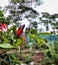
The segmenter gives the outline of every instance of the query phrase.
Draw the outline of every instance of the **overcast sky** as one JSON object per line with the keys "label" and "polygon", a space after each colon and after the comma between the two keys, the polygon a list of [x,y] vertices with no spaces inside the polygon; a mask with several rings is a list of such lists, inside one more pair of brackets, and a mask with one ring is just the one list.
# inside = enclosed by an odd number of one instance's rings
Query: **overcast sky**
{"label": "overcast sky", "polygon": [[9,1],[8,3],[8,0],[0,0],[0,6],[5,7],[3,6],[8,5]]}
{"label": "overcast sky", "polygon": [[44,4],[36,8],[37,10],[38,8],[38,12],[49,12],[51,14],[58,13],[58,0],[44,0]]}

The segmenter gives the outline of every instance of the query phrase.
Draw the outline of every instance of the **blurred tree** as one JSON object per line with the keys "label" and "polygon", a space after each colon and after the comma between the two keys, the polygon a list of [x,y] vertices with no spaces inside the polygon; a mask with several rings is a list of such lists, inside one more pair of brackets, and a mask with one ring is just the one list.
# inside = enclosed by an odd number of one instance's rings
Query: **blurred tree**
{"label": "blurred tree", "polygon": [[[43,26],[47,26],[46,27],[47,32],[49,29],[49,23],[50,25],[52,28],[52,29],[56,30],[54,29],[58,30],[58,14],[56,14],[50,15],[50,14],[46,12],[42,12],[42,17],[38,18],[40,19],[40,23],[45,25]],[[55,32],[54,30],[53,32]]]}
{"label": "blurred tree", "polygon": [[[38,13],[34,8],[35,7],[36,7],[43,4],[43,0],[9,0],[9,4],[8,7],[7,5],[5,9],[7,13],[8,10],[10,14],[7,18],[12,24],[13,22],[19,24],[17,23],[21,23],[19,21],[23,20],[25,17],[30,23],[30,28],[35,29],[33,28],[37,29],[38,24],[43,25],[46,27],[46,31],[50,30],[49,29],[49,25],[50,23],[51,27],[56,29],[57,28],[58,28],[57,24],[58,24],[57,20],[55,19],[58,19],[58,14],[56,14],[50,15],[49,13],[45,12]],[[43,31],[43,28],[41,28],[40,31]],[[41,13],[42,16],[40,16]],[[36,21],[36,19],[37,19],[37,20]],[[38,22],[37,23],[37,21],[38,21]]]}
{"label": "blurred tree", "polygon": [[[38,14],[36,10],[34,10],[32,6],[33,6],[34,3],[34,6],[37,6],[42,4],[43,3],[42,0],[9,0],[9,5],[5,7],[7,8],[4,10],[9,11],[10,15],[6,18],[10,19],[10,21],[14,22],[12,21],[16,22],[25,18],[27,18],[30,22],[29,18],[33,19],[31,18],[35,19],[33,18],[37,17]],[[27,13],[28,13],[28,14],[27,15]]]}
{"label": "blurred tree", "polygon": [[57,32],[55,31],[56,29],[58,34],[58,14],[53,14],[51,17],[51,18],[53,22],[52,23],[54,31]]}
{"label": "blurred tree", "polygon": [[46,26],[46,29],[48,32],[49,28],[48,24],[51,23],[50,20],[50,14],[46,12],[42,12],[42,17],[38,18],[40,19],[40,23],[45,25],[43,26]]}

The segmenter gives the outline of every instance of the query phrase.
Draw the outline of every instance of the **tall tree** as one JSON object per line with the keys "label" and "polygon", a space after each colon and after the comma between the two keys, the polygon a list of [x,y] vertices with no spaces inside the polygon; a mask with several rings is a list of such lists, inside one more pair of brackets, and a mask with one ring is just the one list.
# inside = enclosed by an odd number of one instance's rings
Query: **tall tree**
{"label": "tall tree", "polygon": [[34,3],[34,6],[37,6],[42,4],[42,0],[9,0],[9,4],[6,8],[8,12],[9,11],[10,14],[8,18],[12,21],[17,21],[21,20],[25,18],[29,19],[31,16],[31,18],[35,18],[38,14],[36,10],[34,10],[32,6],[33,6]]}

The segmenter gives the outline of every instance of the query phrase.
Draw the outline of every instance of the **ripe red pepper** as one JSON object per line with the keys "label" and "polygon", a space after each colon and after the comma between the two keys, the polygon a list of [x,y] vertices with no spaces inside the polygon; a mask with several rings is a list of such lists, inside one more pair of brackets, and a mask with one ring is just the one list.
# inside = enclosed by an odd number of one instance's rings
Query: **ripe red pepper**
{"label": "ripe red pepper", "polygon": [[19,36],[20,36],[23,31],[23,30],[25,26],[26,25],[22,25],[21,28],[20,26],[16,32],[16,35]]}

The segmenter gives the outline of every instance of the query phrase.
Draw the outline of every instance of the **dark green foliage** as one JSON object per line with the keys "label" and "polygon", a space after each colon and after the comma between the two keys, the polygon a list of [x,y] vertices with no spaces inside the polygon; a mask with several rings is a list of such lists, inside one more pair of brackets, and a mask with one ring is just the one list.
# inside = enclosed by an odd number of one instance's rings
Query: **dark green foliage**
{"label": "dark green foliage", "polygon": [[20,62],[17,60],[15,55],[11,54],[0,54],[0,59],[3,61],[0,61],[0,65],[14,65],[19,64],[20,65]]}

